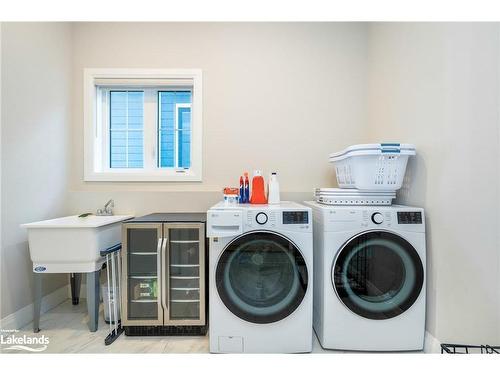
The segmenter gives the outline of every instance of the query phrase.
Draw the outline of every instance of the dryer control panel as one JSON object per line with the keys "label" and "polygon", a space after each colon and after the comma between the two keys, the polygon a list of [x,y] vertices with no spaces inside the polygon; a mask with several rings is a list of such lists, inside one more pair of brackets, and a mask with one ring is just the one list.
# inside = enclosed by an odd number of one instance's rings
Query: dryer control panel
{"label": "dryer control panel", "polygon": [[422,213],[419,211],[398,211],[397,214],[398,224],[422,224]]}
{"label": "dryer control panel", "polygon": [[315,221],[322,225],[325,231],[338,232],[356,230],[402,230],[412,232],[425,232],[425,216],[422,208],[395,205],[389,206],[332,206],[320,205],[315,202],[310,202],[311,206],[314,207],[315,215]]}

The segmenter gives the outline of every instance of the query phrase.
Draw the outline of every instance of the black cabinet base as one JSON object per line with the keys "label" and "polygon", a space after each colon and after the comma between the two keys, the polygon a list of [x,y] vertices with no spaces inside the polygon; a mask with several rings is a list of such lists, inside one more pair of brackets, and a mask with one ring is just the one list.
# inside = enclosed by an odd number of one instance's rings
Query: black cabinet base
{"label": "black cabinet base", "polygon": [[127,326],[124,327],[125,335],[130,336],[205,336],[207,332],[208,328],[207,326]]}

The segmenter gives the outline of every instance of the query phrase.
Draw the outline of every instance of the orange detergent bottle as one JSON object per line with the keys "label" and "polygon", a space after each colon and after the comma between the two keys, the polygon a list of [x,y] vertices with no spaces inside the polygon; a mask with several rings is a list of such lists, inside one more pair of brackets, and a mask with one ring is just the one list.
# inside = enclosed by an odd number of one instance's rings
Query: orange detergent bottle
{"label": "orange detergent bottle", "polygon": [[253,204],[267,204],[267,198],[265,192],[264,183],[264,179],[260,170],[255,170],[254,175],[252,181],[252,185],[250,203]]}

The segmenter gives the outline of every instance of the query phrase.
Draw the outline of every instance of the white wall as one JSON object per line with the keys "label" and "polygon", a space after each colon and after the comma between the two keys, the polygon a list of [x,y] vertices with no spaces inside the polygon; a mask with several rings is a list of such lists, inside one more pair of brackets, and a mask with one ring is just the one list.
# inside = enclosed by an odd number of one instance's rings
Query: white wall
{"label": "white wall", "polygon": [[428,330],[442,342],[488,343],[500,345],[499,258],[499,109],[500,29],[498,24],[382,24],[371,24],[369,31],[369,72],[368,121],[371,140],[397,140],[416,144],[418,156],[410,165],[408,186],[402,193],[400,202],[425,207],[428,233],[428,299],[427,322]]}
{"label": "white wall", "polygon": [[[330,152],[360,140],[364,135],[366,99],[366,24],[335,23],[150,23],[146,24],[94,23],[79,23],[74,26],[73,49],[73,116],[72,169],[68,204],[72,213],[92,211],[114,197],[117,211],[139,214],[155,211],[204,210],[221,198],[221,189],[225,186],[236,186],[241,172],[262,168],[266,174],[277,170],[285,198],[310,199],[314,187],[332,185],[335,177],[327,161]],[[204,158],[203,183],[91,183],[83,181],[83,69],[101,67],[201,68],[203,72],[203,152]]]}
{"label": "white wall", "polygon": [[[1,134],[1,199],[2,203],[1,218],[1,314],[2,318],[27,305],[32,304],[32,268],[28,250],[26,231],[18,226],[23,223],[64,215],[67,211],[65,206],[69,166],[69,142],[71,103],[71,25],[62,23],[3,23],[1,37],[1,89],[2,93]],[[43,294],[47,294],[67,283],[67,275],[47,275]]]}

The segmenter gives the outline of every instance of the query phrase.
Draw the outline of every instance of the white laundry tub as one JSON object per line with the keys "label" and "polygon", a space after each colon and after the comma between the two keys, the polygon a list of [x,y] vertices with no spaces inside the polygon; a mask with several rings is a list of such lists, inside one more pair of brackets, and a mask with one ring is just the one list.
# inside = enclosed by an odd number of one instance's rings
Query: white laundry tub
{"label": "white laundry tub", "polygon": [[97,216],[93,215],[81,218],[75,215],[20,225],[28,230],[28,236],[30,255],[33,265],[33,272],[40,273],[81,273],[92,272],[100,269],[104,261],[99,252],[121,242],[121,222],[134,216],[130,215]]}

